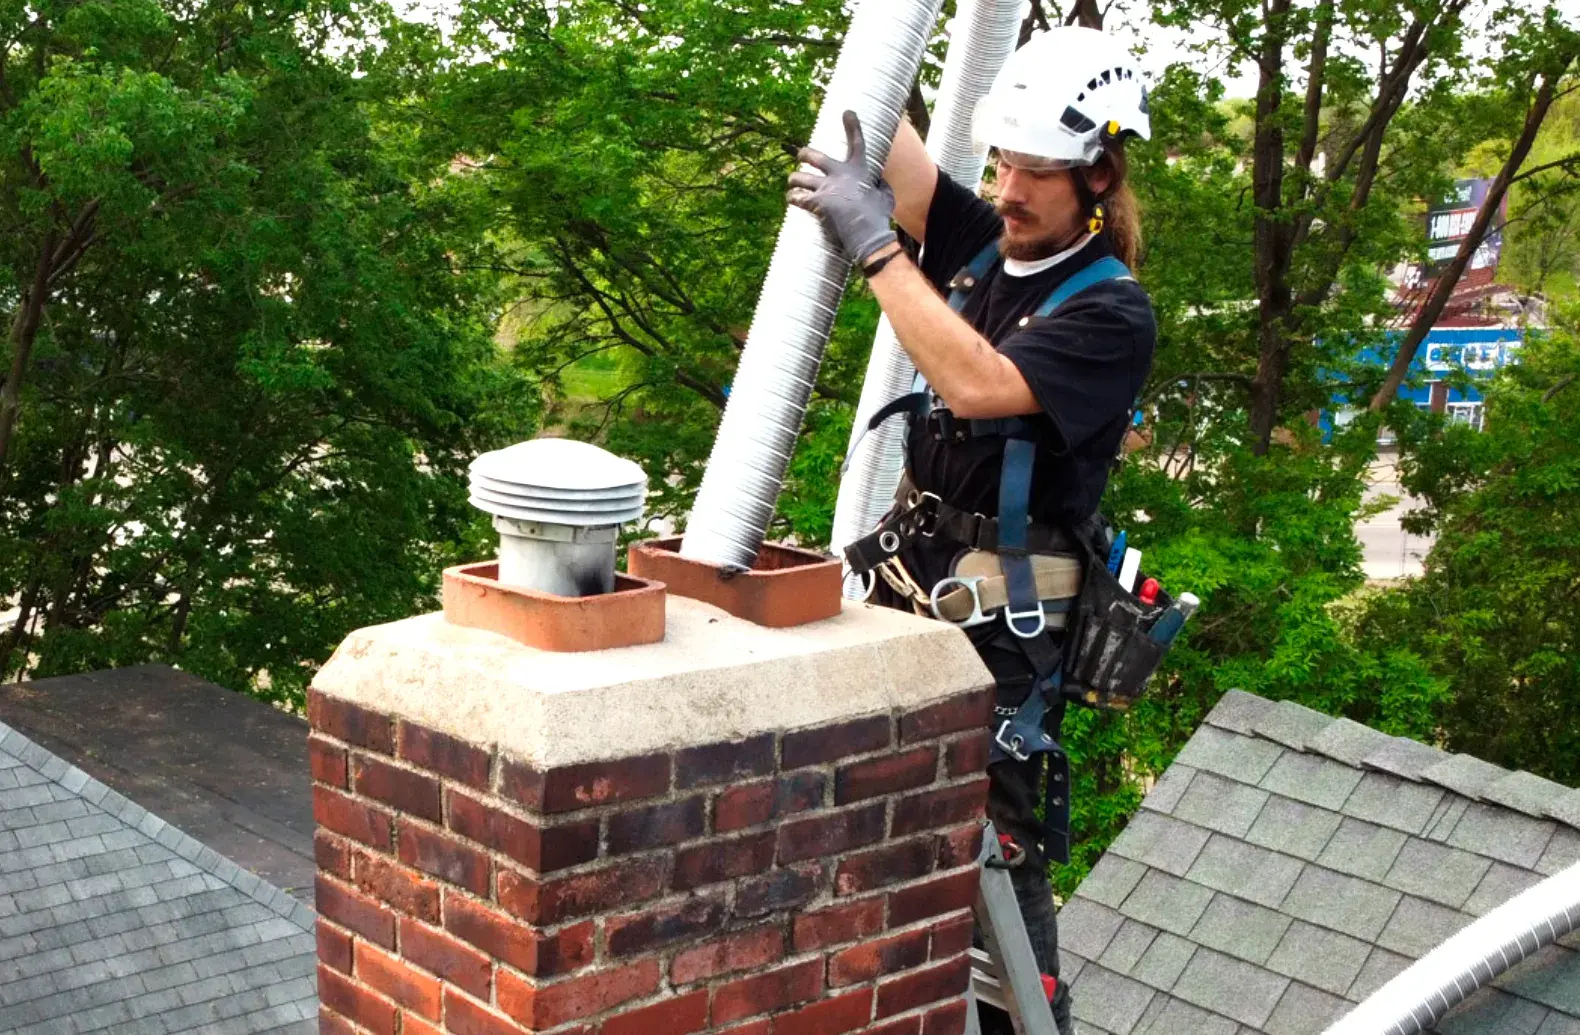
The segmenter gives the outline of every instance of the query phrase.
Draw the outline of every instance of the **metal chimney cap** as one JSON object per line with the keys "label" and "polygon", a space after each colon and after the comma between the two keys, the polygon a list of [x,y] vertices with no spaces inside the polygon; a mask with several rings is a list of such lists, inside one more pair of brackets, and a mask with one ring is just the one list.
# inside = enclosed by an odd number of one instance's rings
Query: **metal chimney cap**
{"label": "metal chimney cap", "polygon": [[546,438],[531,440],[479,456],[471,463],[471,502],[481,510],[508,519],[584,527],[622,524],[642,516],[647,476],[640,466],[591,444],[568,439]]}

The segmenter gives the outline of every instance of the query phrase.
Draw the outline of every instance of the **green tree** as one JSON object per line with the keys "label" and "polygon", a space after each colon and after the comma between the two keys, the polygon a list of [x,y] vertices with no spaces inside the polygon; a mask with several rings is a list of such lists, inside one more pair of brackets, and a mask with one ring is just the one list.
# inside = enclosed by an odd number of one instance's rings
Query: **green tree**
{"label": "green tree", "polygon": [[480,184],[412,151],[396,107],[419,85],[380,39],[424,38],[377,7],[288,0],[243,8],[135,0],[74,1],[0,11],[7,47],[0,54],[0,209],[8,229],[0,245],[0,295],[10,307],[10,344],[0,426],[0,597],[20,605],[20,617],[0,642],[0,672],[48,674],[165,658],[232,687],[297,701],[311,671],[351,628],[429,607],[438,568],[476,526],[464,500],[464,463],[481,447],[532,432],[535,402],[520,376],[498,361],[491,337],[496,308],[478,205]]}

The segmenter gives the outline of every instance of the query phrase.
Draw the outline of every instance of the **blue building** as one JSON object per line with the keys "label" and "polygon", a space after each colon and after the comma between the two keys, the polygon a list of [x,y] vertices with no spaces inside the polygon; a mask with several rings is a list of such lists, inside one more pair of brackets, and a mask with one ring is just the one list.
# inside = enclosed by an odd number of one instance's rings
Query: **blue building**
{"label": "blue building", "polygon": [[[1473,382],[1490,377],[1505,364],[1518,363],[1526,331],[1516,327],[1438,327],[1430,331],[1418,350],[1405,384],[1399,389],[1399,397],[1415,404],[1418,408],[1448,415],[1450,419],[1480,429],[1483,421],[1483,396]],[[1358,411],[1350,400],[1335,393],[1332,410],[1320,415],[1324,431],[1347,424]],[[1362,362],[1385,367],[1393,357],[1376,349],[1366,349],[1357,358]]]}

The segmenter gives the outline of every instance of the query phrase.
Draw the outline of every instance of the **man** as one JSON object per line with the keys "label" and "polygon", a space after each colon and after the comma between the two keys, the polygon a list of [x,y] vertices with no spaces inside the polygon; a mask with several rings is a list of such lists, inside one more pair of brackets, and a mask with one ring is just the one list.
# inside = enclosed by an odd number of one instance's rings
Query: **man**
{"label": "man", "polygon": [[[1145,92],[1136,63],[1119,43],[1091,29],[1059,28],[1034,38],[1010,58],[976,113],[973,132],[990,150],[996,198],[991,205],[939,173],[913,128],[902,122],[879,184],[867,173],[860,123],[847,111],[848,161],[803,149],[805,168],[791,176],[788,200],[821,216],[862,272],[930,391],[913,411],[900,499],[879,533],[863,541],[866,556],[880,559],[879,601],[940,616],[939,591],[971,590],[957,574],[988,556],[1001,568],[1009,604],[966,629],[997,682],[988,815],[1024,861],[1010,870],[1041,971],[1058,977],[1057,935],[1047,864],[1068,859],[1067,764],[1056,740],[1064,709],[1059,672],[1062,635],[1055,631],[1072,591],[1054,589],[1050,556],[1079,554],[1075,536],[1090,535],[1097,506],[1152,361],[1156,327],[1147,295],[1128,273],[1138,244],[1135,202],[1125,182],[1124,140],[1150,134]],[[1068,990],[1058,984],[1052,1005],[1061,1034],[1072,1032]],[[898,242],[890,217],[923,248],[919,267]],[[1039,795],[1044,760],[1050,771]]]}

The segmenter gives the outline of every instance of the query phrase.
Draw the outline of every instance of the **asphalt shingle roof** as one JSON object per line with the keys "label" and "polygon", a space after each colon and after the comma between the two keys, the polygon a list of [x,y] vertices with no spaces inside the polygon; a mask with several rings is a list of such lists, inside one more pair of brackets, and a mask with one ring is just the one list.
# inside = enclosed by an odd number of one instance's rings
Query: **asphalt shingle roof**
{"label": "asphalt shingle roof", "polygon": [[[1580,860],[1580,791],[1292,705],[1234,691],[1226,695],[1143,802],[1143,806],[1060,913],[1061,953],[1082,1035],[1314,1035],[1464,925],[1544,878]],[[1580,1035],[1580,939],[1572,935],[1516,967],[1447,1015],[1436,1030],[1445,1035]]]}
{"label": "asphalt shingle roof", "polygon": [[29,1035],[214,1033],[218,1035],[316,1031],[315,943],[311,908],[230,861],[15,731],[0,723],[0,1031]]}

